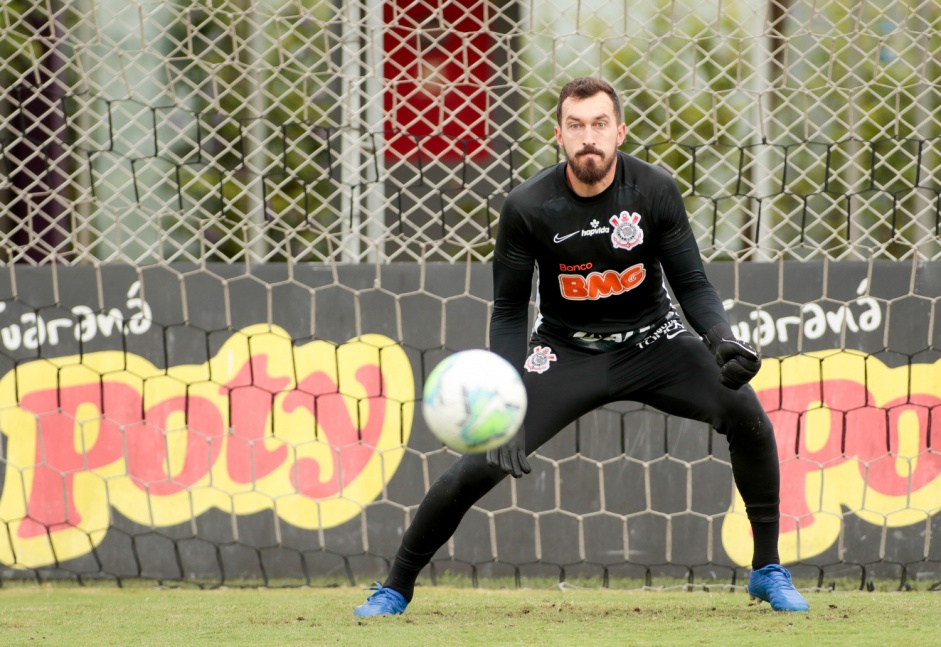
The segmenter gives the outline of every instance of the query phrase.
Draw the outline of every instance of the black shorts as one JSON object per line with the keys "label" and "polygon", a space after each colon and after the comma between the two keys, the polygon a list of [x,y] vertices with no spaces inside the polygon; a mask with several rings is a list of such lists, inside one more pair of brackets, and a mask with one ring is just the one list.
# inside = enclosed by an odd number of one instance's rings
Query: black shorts
{"label": "black shorts", "polygon": [[719,383],[719,370],[713,355],[700,338],[690,333],[677,318],[668,318],[655,327],[639,342],[619,345],[610,350],[588,348],[562,336],[540,331],[533,335],[523,373],[528,399],[525,427],[527,452],[532,453],[565,427],[584,415],[604,405],[618,401],[632,401],[651,406],[665,413],[708,423],[718,431],[732,436],[734,431],[761,428],[771,431],[770,423],[753,389],[747,385],[736,391],[723,386]]}

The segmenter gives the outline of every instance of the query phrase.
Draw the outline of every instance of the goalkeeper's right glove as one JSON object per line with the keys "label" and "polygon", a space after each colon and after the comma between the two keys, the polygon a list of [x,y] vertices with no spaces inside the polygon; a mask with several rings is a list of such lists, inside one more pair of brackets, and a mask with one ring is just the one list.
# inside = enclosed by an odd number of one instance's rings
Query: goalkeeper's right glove
{"label": "goalkeeper's right glove", "polygon": [[509,440],[498,448],[487,450],[486,459],[489,466],[498,468],[515,478],[519,478],[531,472],[531,468],[528,462],[525,449],[525,434],[522,425],[515,435]]}

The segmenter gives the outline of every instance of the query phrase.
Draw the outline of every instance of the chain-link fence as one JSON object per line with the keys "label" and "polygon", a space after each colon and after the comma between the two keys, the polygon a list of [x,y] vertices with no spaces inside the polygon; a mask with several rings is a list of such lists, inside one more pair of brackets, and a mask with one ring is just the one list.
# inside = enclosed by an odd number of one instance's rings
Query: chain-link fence
{"label": "chain-link fence", "polygon": [[506,0],[367,0],[326,2],[318,0],[10,0],[0,10],[0,136],[3,155],[3,245],[5,262],[132,263],[208,262],[489,260],[500,203],[512,187],[559,156],[552,135],[555,99],[562,84],[579,75],[603,75],[621,91],[629,133],[624,150],[671,168],[680,182],[706,260],[937,258],[941,184],[939,177],[941,6],[933,0],[824,1],[558,0],[537,3]]}

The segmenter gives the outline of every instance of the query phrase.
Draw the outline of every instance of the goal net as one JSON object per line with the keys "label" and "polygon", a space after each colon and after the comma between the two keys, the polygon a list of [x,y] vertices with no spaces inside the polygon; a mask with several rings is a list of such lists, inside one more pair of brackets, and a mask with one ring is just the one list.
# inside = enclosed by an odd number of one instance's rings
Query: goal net
{"label": "goal net", "polygon": [[[556,98],[561,85],[577,76],[603,76],[620,92],[629,136],[621,150],[670,169],[679,183],[704,260],[739,335],[758,345],[767,359],[755,386],[776,427],[782,462],[782,559],[819,583],[890,576],[906,587],[941,580],[937,516],[941,492],[936,410],[941,400],[935,314],[940,285],[941,7],[935,1],[493,0],[48,0],[9,0],[0,9],[0,192],[0,440],[0,576],[270,582],[295,580],[356,582],[382,574],[429,483],[455,459],[428,434],[415,401],[436,362],[458,349],[488,346],[491,255],[499,210],[509,190],[561,156],[553,140]],[[578,581],[735,585],[748,567],[749,529],[732,483],[725,441],[705,427],[626,402],[585,416],[533,457],[534,475],[504,483],[475,508],[426,573]]]}

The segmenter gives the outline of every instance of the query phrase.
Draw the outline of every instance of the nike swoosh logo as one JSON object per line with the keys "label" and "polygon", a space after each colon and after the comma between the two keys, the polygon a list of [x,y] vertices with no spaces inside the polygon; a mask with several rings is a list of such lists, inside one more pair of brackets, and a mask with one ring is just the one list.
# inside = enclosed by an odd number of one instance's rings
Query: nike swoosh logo
{"label": "nike swoosh logo", "polygon": [[685,332],[685,328],[683,328],[676,330],[672,331],[672,333],[666,333],[666,339],[671,339],[675,337],[684,332]]}
{"label": "nike swoosh logo", "polygon": [[580,233],[580,230],[571,233],[564,236],[560,236],[557,232],[555,235],[553,241],[556,243],[560,243]]}

